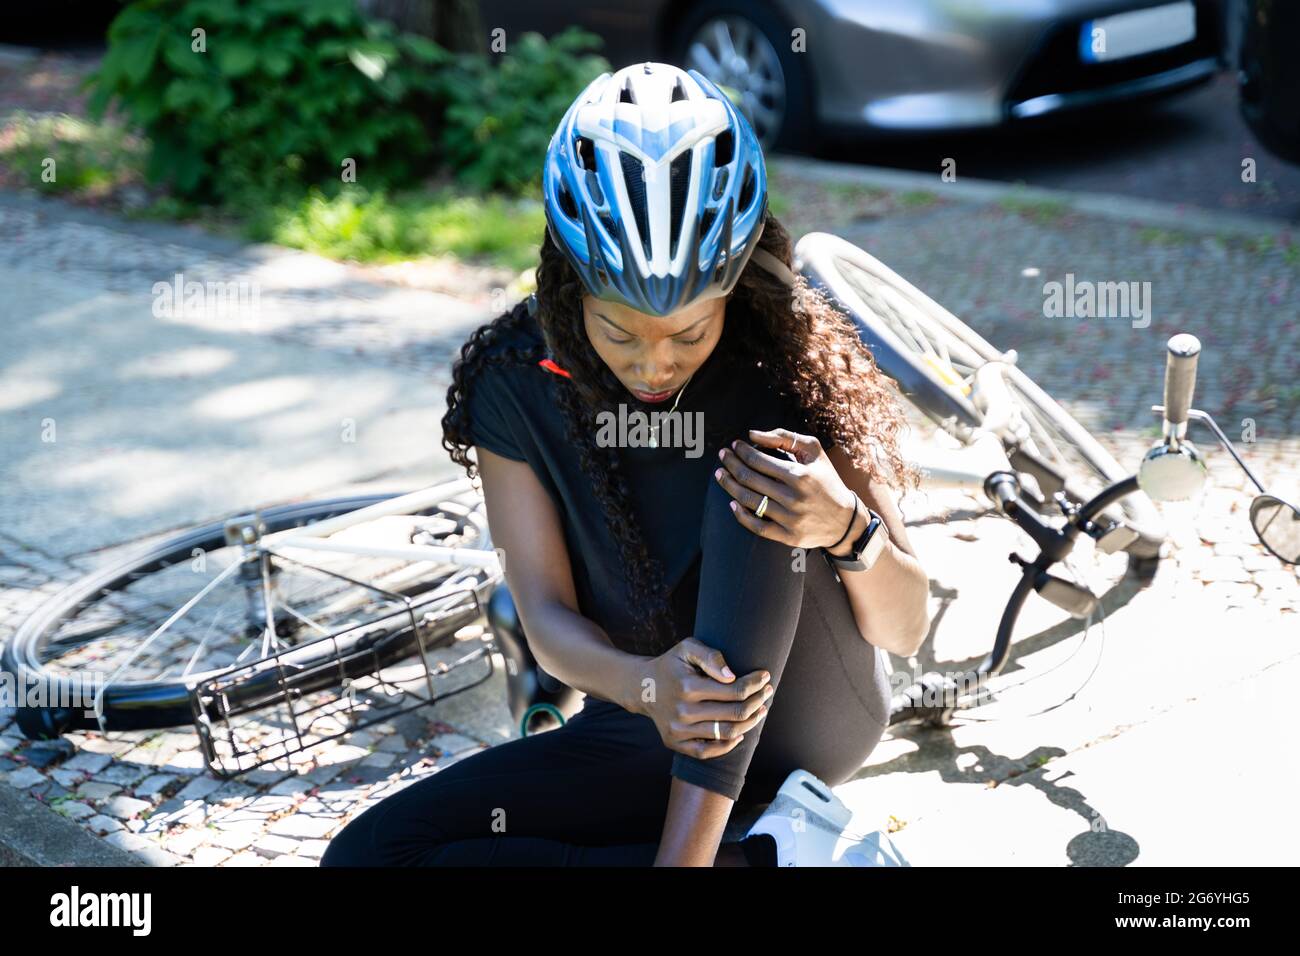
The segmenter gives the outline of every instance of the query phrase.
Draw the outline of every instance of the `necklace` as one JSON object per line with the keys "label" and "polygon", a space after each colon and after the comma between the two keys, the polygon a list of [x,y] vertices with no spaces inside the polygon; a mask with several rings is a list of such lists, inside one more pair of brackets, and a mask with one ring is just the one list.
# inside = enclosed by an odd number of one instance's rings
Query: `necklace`
{"label": "necklace", "polygon": [[[660,424],[651,425],[651,435],[648,444],[650,448],[658,448],[658,436]],[[675,412],[677,405],[685,391],[694,373],[688,378],[679,391],[671,409],[667,414],[671,415]]]}

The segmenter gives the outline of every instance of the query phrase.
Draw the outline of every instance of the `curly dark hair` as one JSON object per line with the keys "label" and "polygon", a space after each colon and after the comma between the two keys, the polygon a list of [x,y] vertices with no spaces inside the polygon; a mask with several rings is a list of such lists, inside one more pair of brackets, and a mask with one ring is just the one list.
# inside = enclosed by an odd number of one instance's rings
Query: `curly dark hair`
{"label": "curly dark hair", "polygon": [[[537,271],[537,319],[545,343],[532,348],[490,348],[501,336],[534,321],[523,303],[474,331],[454,362],[443,423],[443,446],[472,479],[478,468],[467,452],[473,443],[467,412],[467,397],[479,370],[487,364],[534,365],[549,354],[571,377],[556,377],[558,403],[568,435],[617,543],[639,632],[634,638],[637,653],[660,654],[676,641],[662,565],[648,553],[646,542],[630,505],[630,490],[616,448],[597,445],[594,423],[597,412],[627,400],[626,389],[591,346],[584,328],[582,298],[588,290],[546,230]],[[792,397],[819,439],[831,438],[863,471],[895,488],[916,484],[917,474],[899,452],[899,437],[905,421],[888,379],[861,340],[852,322],[799,274],[792,288],[751,260],[730,293],[723,334],[717,346],[729,357],[761,367],[778,392]],[[794,248],[789,233],[768,209],[759,246],[790,267]]]}

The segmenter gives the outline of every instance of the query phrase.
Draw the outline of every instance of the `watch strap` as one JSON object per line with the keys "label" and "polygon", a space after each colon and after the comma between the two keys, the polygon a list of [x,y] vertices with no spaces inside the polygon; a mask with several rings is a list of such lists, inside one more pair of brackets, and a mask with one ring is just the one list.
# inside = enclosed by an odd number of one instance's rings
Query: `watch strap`
{"label": "watch strap", "polygon": [[888,534],[883,521],[879,515],[871,509],[867,507],[868,522],[867,527],[853,544],[851,552],[843,557],[838,557],[827,551],[826,553],[833,566],[844,570],[861,571],[870,569],[884,549]]}

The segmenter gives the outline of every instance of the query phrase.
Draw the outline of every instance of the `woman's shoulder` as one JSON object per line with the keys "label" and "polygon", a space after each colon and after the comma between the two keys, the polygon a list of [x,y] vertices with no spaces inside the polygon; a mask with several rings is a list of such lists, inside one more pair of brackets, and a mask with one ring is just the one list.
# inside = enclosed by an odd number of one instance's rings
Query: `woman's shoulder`
{"label": "woman's shoulder", "polygon": [[508,458],[527,461],[536,445],[537,417],[552,405],[543,394],[545,371],[536,364],[544,355],[544,337],[522,303],[508,314],[476,330],[462,354],[459,386],[471,443]]}
{"label": "woman's shoulder", "polygon": [[786,380],[759,362],[746,363],[745,372],[755,391],[753,406],[756,412],[779,424],[770,427],[781,427],[803,434],[815,435],[827,450],[835,446],[835,441],[818,422],[818,408],[806,406],[793,382]]}
{"label": "woman's shoulder", "polygon": [[545,339],[535,319],[529,312],[525,300],[517,304],[506,316],[485,325],[473,334],[479,338],[472,381],[490,386],[515,388],[535,384],[539,378],[531,372],[541,370],[537,363],[545,356]]}

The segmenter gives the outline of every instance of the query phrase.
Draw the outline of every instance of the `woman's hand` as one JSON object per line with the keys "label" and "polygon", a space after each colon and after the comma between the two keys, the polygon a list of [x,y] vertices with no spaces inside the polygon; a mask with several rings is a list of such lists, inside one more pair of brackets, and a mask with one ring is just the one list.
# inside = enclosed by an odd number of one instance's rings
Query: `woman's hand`
{"label": "woman's hand", "polygon": [[770,686],[770,673],[760,669],[738,678],[726,666],[722,653],[689,636],[649,662],[650,694],[642,694],[641,711],[652,718],[668,749],[690,756],[706,759],[723,755],[738,745],[742,736],[765,716],[768,709],[767,701],[773,692]]}
{"label": "woman's hand", "polygon": [[[785,429],[767,431],[749,430],[754,444],[739,440],[720,452],[723,467],[716,470],[715,477],[735,500],[731,508],[742,525],[761,536],[804,549],[832,546],[845,540],[845,530],[856,517],[856,500],[815,436],[799,434]],[[794,460],[760,451],[759,447],[785,450]],[[765,494],[769,500],[762,518],[754,514]]]}

